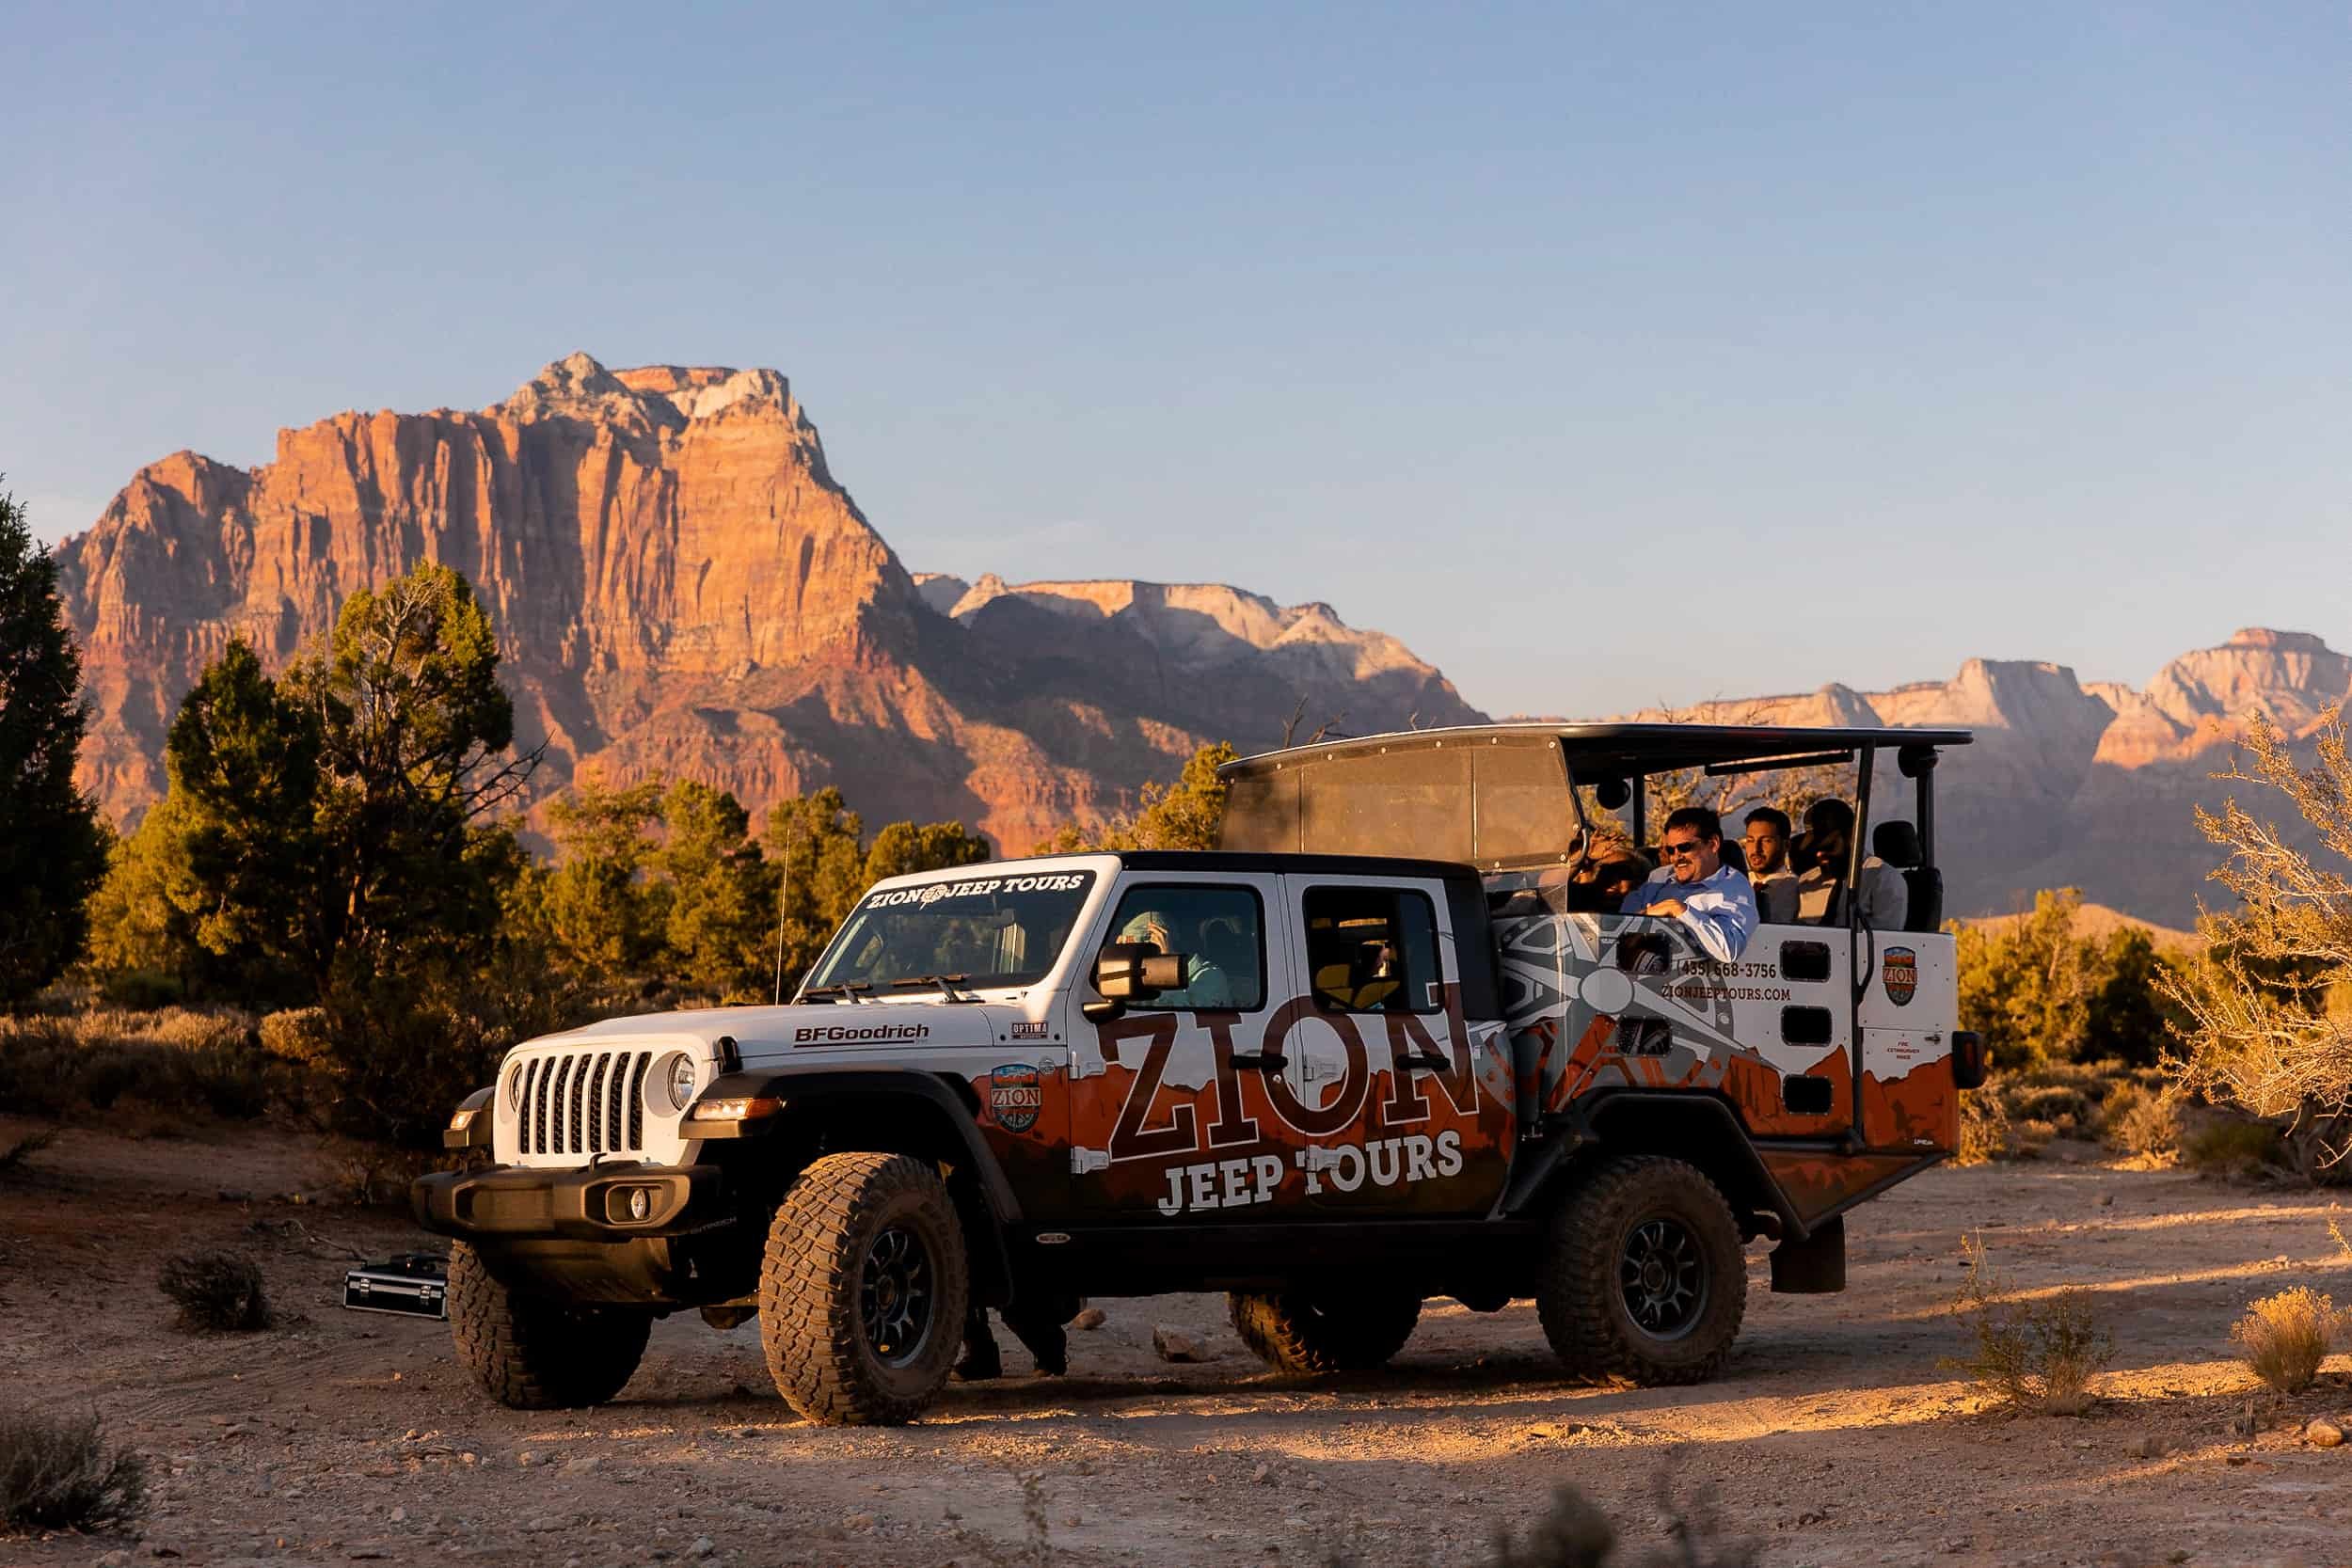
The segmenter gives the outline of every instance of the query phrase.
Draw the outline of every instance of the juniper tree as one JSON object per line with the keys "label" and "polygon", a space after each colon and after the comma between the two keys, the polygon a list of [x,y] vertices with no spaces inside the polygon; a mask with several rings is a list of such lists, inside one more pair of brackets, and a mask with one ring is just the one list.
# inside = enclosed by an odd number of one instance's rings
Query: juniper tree
{"label": "juniper tree", "polygon": [[80,696],[81,660],[66,625],[52,556],[33,539],[24,509],[11,496],[0,493],[0,1005],[20,1002],[44,987],[80,956],[87,933],[87,901],[104,873],[108,841],[92,800],[74,783],[74,770],[88,715]]}

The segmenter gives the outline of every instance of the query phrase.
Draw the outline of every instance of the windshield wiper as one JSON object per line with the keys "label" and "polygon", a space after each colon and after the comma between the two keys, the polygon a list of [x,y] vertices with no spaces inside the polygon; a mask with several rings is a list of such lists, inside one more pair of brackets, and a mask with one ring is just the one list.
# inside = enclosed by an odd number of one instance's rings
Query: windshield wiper
{"label": "windshield wiper", "polygon": [[943,1000],[950,1002],[976,1002],[977,998],[958,992],[956,988],[969,977],[965,973],[951,975],[932,974],[901,978],[891,982],[894,989],[912,989],[921,987],[938,987]]}
{"label": "windshield wiper", "polygon": [[871,982],[848,982],[839,984],[805,988],[799,995],[803,1000],[834,995],[840,995],[854,1004],[860,1000],[857,993],[874,990]]}

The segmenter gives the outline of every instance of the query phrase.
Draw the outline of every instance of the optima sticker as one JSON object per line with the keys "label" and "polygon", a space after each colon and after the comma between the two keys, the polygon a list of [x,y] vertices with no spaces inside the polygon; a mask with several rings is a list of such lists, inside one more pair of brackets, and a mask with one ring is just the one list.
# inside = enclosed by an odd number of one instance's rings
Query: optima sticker
{"label": "optima sticker", "polygon": [[930,1031],[928,1023],[882,1023],[867,1025],[806,1025],[796,1027],[794,1034],[794,1044],[829,1043],[896,1042],[922,1040],[929,1037]]}

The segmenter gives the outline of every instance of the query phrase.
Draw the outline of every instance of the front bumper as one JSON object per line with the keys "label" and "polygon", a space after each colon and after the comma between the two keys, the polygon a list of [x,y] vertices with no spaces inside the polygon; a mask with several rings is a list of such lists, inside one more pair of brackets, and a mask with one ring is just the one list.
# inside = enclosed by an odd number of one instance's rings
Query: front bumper
{"label": "front bumper", "polygon": [[[721,1170],[712,1165],[656,1166],[630,1162],[573,1168],[499,1166],[485,1171],[435,1173],[413,1182],[410,1200],[417,1222],[429,1230],[469,1241],[560,1240],[617,1243],[688,1234],[731,1218]],[[637,1217],[632,1199],[644,1194],[644,1217]]]}

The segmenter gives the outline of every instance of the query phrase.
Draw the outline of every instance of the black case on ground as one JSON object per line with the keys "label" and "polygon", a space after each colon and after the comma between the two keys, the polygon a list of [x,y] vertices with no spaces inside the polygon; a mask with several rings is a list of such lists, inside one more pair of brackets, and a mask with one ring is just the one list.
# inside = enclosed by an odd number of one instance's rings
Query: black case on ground
{"label": "black case on ground", "polygon": [[346,1271],[343,1302],[346,1308],[440,1319],[447,1318],[447,1259],[435,1254],[412,1253]]}

